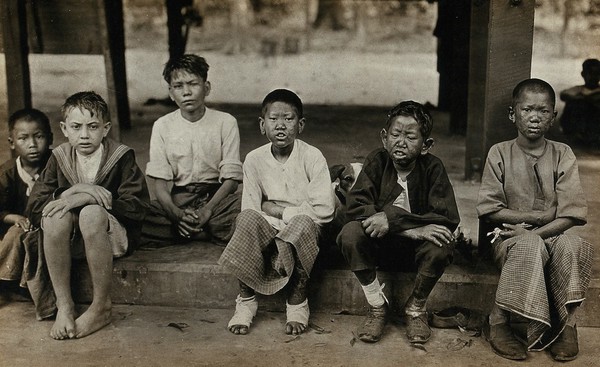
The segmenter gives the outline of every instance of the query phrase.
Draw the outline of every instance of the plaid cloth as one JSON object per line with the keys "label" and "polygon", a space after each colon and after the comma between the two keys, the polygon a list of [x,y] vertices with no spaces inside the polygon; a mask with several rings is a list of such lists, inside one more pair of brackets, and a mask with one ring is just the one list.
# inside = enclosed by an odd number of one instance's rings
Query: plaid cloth
{"label": "plaid cloth", "polygon": [[299,260],[301,266],[309,275],[319,250],[317,242],[319,233],[318,227],[309,216],[303,215],[294,216],[290,222],[279,232],[271,226],[261,214],[253,210],[244,210],[237,217],[235,232],[220,258],[218,263],[244,283],[261,294],[270,295],[282,289],[288,282],[295,266],[295,259]]}
{"label": "plaid cloth", "polygon": [[526,317],[530,321],[527,329],[528,345],[530,350],[539,351],[551,344],[561,333],[568,319],[567,304],[579,305],[584,299],[591,275],[593,248],[591,244],[574,235],[563,234],[544,241],[537,235],[524,235],[511,238],[495,245],[494,252],[497,263],[502,268],[496,295],[496,303],[499,307]]}

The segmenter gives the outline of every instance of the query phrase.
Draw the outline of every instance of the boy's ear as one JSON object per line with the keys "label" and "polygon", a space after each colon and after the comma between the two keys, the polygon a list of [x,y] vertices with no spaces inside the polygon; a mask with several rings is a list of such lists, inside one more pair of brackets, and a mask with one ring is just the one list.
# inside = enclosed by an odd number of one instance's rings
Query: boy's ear
{"label": "boy's ear", "polygon": [[431,138],[427,138],[423,143],[423,145],[421,151],[421,155],[424,155],[428,153],[430,149],[434,146],[434,139],[430,137]]}
{"label": "boy's ear", "polygon": [[303,130],[305,125],[305,118],[301,118],[298,122],[298,134],[302,133]]}
{"label": "boy's ear", "polygon": [[103,137],[106,137],[108,134],[110,130],[112,125],[110,121],[109,121],[104,124],[104,132]]}
{"label": "boy's ear", "polygon": [[205,97],[209,95],[211,91],[211,85],[210,81],[205,81],[205,88],[206,92],[205,93]]}
{"label": "boy's ear", "polygon": [[266,135],[266,131],[264,125],[265,125],[265,121],[263,117],[259,117],[259,127],[261,134],[262,135]]}
{"label": "boy's ear", "polygon": [[68,138],[66,130],[66,123],[64,121],[60,121],[60,127],[62,132],[64,136]]}
{"label": "boy's ear", "polygon": [[13,141],[12,137],[9,136],[8,139],[9,145],[11,150],[14,150],[15,149],[14,140]]}
{"label": "boy's ear", "polygon": [[380,137],[383,144],[385,147],[385,142],[387,138],[387,134],[388,134],[386,129],[384,127],[380,132]]}
{"label": "boy's ear", "polygon": [[509,106],[508,111],[508,116],[510,121],[514,123],[515,121],[515,112],[513,107],[511,106]]}

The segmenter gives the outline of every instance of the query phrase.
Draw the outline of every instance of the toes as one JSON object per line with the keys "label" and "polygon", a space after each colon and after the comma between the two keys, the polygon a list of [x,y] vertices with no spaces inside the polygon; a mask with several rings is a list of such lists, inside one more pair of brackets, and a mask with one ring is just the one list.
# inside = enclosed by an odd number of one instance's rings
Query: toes
{"label": "toes", "polygon": [[237,335],[246,335],[248,332],[248,327],[241,325],[234,325],[229,328],[229,331]]}

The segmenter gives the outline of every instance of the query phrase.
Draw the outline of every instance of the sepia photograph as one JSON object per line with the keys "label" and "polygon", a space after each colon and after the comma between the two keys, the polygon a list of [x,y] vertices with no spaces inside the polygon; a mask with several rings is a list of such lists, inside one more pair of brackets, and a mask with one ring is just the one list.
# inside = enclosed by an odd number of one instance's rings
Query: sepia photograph
{"label": "sepia photograph", "polygon": [[446,367],[555,366],[595,366],[600,358],[600,215],[600,0],[1,0],[0,5],[0,239],[0,367],[109,366],[441,366]]}

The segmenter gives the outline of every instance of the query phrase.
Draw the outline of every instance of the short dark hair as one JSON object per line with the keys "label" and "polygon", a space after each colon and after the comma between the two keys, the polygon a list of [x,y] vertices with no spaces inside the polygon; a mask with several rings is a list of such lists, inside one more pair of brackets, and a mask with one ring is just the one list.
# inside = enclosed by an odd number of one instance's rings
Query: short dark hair
{"label": "short dark hair", "polygon": [[97,115],[101,117],[104,123],[110,122],[110,116],[108,106],[104,99],[99,95],[93,91],[82,91],[74,94],[67,98],[63,105],[61,106],[61,110],[63,121],[66,121],[67,117],[71,110],[75,108],[84,109],[90,112],[91,116]]}
{"label": "short dark hair", "polygon": [[205,81],[207,81],[209,66],[204,58],[193,54],[184,54],[184,55],[167,60],[169,61],[165,64],[162,75],[165,81],[170,84],[173,72],[182,70],[194,75],[200,76]]}
{"label": "short dark hair", "polygon": [[525,90],[530,91],[538,93],[547,93],[552,101],[552,105],[555,106],[556,104],[556,95],[554,90],[550,84],[543,80],[534,78],[529,78],[531,79],[526,79],[518,83],[513,90],[512,95],[512,106],[514,107],[516,101],[521,95]]}
{"label": "short dark hair", "polygon": [[46,114],[39,110],[32,108],[25,108],[16,111],[10,116],[8,122],[9,134],[13,132],[16,123],[21,120],[26,121],[32,121],[36,122],[40,124],[42,129],[47,136],[51,138],[52,134],[50,122]]}
{"label": "short dark hair", "polygon": [[426,139],[430,136],[433,126],[433,120],[428,110],[421,104],[412,100],[408,100],[399,103],[388,112],[386,124],[386,130],[389,129],[394,118],[398,116],[407,116],[415,119],[419,127],[419,129],[424,139]]}
{"label": "short dark hair", "polygon": [[290,105],[295,108],[299,118],[303,118],[303,105],[301,100],[298,95],[294,92],[290,90],[286,89],[276,89],[267,94],[267,96],[263,99],[262,106],[262,116],[264,116],[269,105],[275,102],[282,102]]}
{"label": "short dark hair", "polygon": [[582,70],[585,71],[589,71],[593,69],[597,70],[596,71],[596,72],[600,71],[600,60],[596,59],[587,59],[583,62],[582,66]]}

